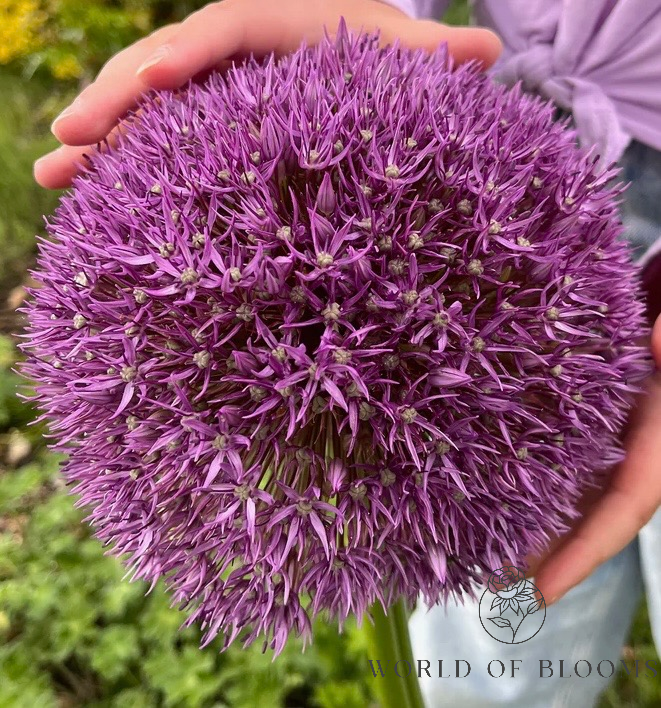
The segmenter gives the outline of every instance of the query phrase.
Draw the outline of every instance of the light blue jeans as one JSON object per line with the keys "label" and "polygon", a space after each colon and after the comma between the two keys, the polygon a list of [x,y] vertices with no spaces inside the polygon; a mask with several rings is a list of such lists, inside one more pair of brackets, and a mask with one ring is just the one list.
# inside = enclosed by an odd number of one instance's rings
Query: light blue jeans
{"label": "light blue jeans", "polygon": [[[431,661],[431,677],[421,674],[420,683],[427,708],[590,708],[608,684],[611,670],[608,660],[618,669],[621,649],[643,589],[637,539],[618,555],[600,567],[585,581],[571,590],[557,603],[547,608],[546,620],[537,635],[523,644],[513,645],[500,643],[487,634],[480,622],[477,603],[451,604],[446,608],[417,609],[409,622],[414,659]],[[471,667],[471,673],[465,678],[454,677],[456,659],[467,661]],[[574,668],[579,659],[578,672],[584,676],[587,672],[586,660],[590,662],[591,674],[584,678],[577,676]],[[445,678],[438,678],[438,659],[443,660]],[[563,678],[560,674],[560,660],[563,660]],[[462,662],[460,676],[467,672]],[[639,665],[640,673],[645,672],[645,666]],[[512,678],[512,659],[516,668]],[[540,678],[540,659],[544,668]],[[598,664],[604,677],[597,672]]]}
{"label": "light blue jeans", "polygon": [[[661,644],[661,513],[657,513],[635,540],[547,610],[546,620],[538,634],[528,641],[517,645],[502,644],[489,636],[481,625],[477,601],[427,609],[422,603],[414,613],[409,624],[414,660],[429,660],[431,677],[423,673],[419,680],[427,708],[590,708],[612,679],[609,661],[614,665],[613,677],[620,666],[620,653],[642,594],[646,589],[652,628],[658,650]],[[623,221],[636,258],[640,258],[661,234],[661,153],[634,141],[622,159],[623,179],[631,183],[622,208]],[[455,675],[455,660],[463,660],[471,665],[470,674],[464,678],[466,664],[462,663],[458,679]],[[651,670],[640,663],[638,673],[652,676]],[[443,660],[443,678],[438,677],[438,660]],[[661,682],[661,664],[651,665],[658,673]],[[630,660],[627,667],[634,675],[636,669]],[[540,673],[540,660],[544,660],[544,670]],[[517,670],[512,674],[512,659]],[[560,676],[560,660],[564,670]]]}

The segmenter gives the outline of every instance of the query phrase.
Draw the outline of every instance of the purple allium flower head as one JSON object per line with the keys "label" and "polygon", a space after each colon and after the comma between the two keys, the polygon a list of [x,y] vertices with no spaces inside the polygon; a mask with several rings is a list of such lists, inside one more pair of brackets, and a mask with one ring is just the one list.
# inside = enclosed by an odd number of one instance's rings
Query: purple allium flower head
{"label": "purple allium flower head", "polygon": [[165,579],[175,599],[205,631],[206,642],[221,632],[227,642],[258,638],[279,652],[290,632],[309,636],[311,618],[323,609],[341,622],[376,601],[413,600],[420,591],[431,604],[471,590],[472,582],[507,559],[516,565],[567,523],[580,492],[623,456],[617,435],[649,362],[636,340],[644,329],[636,272],[621,240],[612,170],[598,173],[594,158],[576,149],[573,133],[553,122],[552,108],[538,100],[495,85],[470,64],[454,70],[443,48],[431,55],[396,47],[379,48],[375,36],[349,36],[342,27],[337,37],[278,60],[252,61],[182,91],[154,93],[127,124],[116,146],[96,153],[52,217],[41,250],[30,320],[27,373],[37,381],[37,397],[59,449],[70,452],[65,471],[99,538],[127,557],[136,578]]}

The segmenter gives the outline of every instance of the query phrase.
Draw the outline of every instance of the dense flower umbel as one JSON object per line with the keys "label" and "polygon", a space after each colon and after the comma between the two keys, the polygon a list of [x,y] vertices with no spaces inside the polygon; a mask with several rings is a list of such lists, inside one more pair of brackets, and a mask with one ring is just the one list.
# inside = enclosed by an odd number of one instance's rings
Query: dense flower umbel
{"label": "dense flower umbel", "polygon": [[594,160],[575,149],[572,134],[553,123],[549,106],[495,85],[469,65],[453,71],[443,49],[431,56],[398,48],[378,49],[375,38],[340,34],[278,61],[253,62],[183,91],[153,95],[113,149],[91,155],[92,167],[63,198],[41,247],[37,289],[30,310],[29,366],[57,447],[71,452],[65,471],[100,538],[129,559],[136,576],[153,581],[165,576],[175,598],[207,632],[251,641],[261,635],[278,651],[291,631],[309,636],[310,618],[323,609],[341,621],[372,603],[423,594],[430,603],[469,591],[479,571],[501,566],[503,557],[518,564],[565,522],[581,488],[622,457],[616,437],[648,361],[633,341],[644,329],[636,276],[621,241],[610,171],[597,176]]}

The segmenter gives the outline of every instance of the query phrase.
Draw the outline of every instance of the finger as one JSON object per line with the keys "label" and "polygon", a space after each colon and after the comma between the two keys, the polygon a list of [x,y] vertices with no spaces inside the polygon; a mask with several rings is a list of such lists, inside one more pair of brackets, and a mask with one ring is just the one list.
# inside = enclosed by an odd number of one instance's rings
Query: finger
{"label": "finger", "polygon": [[84,160],[84,155],[89,153],[93,149],[89,146],[60,146],[59,148],[43,156],[35,162],[33,170],[35,180],[41,186],[48,189],[59,189],[68,187],[74,177],[80,169]]}
{"label": "finger", "polygon": [[502,50],[502,44],[497,35],[490,30],[476,27],[453,27],[432,21],[410,20],[403,24],[400,20],[388,22],[382,29],[382,38],[388,43],[392,42],[399,38],[401,44],[410,48],[421,48],[432,52],[442,43],[447,42],[449,52],[457,63],[461,63],[472,60],[478,61],[486,69],[495,62]]}
{"label": "finger", "polygon": [[116,145],[121,128],[117,127],[104,139],[103,143],[85,146],[73,146],[63,145],[39,159],[35,162],[33,170],[35,181],[42,186],[49,189],[59,189],[69,187],[74,177],[81,171],[86,162],[85,158],[98,151],[105,152],[108,148]]}
{"label": "finger", "polygon": [[137,70],[137,75],[147,84],[155,88],[174,88],[180,86],[193,76],[213,68],[224,59],[242,54],[264,55],[272,51],[279,53],[296,47],[287,39],[296,36],[295,25],[302,23],[302,17],[283,16],[276,3],[260,5],[257,18],[254,8],[248,4],[239,4],[226,0],[224,2],[211,4],[192,14],[181,23],[177,32],[149,56]]}
{"label": "finger", "polygon": [[82,146],[95,143],[103,139],[117,123],[118,119],[136,104],[141,94],[149,89],[136,74],[136,69],[153,50],[167,40],[176,30],[176,24],[164,27],[117,54],[104,65],[95,81],[82,91],[76,100],[55,119],[51,129],[57,138],[65,144]]}
{"label": "finger", "polygon": [[[120,135],[124,129],[124,125],[118,125],[100,142],[93,145],[76,146],[64,145],[38,159],[34,164],[33,171],[35,181],[43,187],[51,189],[59,189],[68,187],[73,179],[81,170],[86,161],[85,157],[99,151],[106,152],[108,148],[116,146]],[[136,115],[140,114],[139,110]]]}
{"label": "finger", "polygon": [[537,573],[536,584],[546,599],[547,605],[552,604],[561,598],[567,591],[587,578],[595,569],[618,553],[632,541],[654,512],[657,507],[637,498],[632,493],[621,490],[614,490],[607,494],[589,518],[581,524],[561,548],[549,556]]}
{"label": "finger", "polygon": [[568,515],[565,520],[568,530],[557,535],[553,535],[543,549],[538,553],[532,553],[527,556],[525,563],[526,576],[531,577],[537,577],[538,571],[549,557],[559,549],[570,537],[581,520],[587,517],[596,504],[604,496],[605,490],[602,486],[590,487],[584,490],[575,508],[579,515],[575,518]]}
{"label": "finger", "polygon": [[536,577],[536,584],[550,604],[558,599],[574,586],[586,578],[594,569],[623,549],[637,534],[655,512],[661,500],[661,476],[658,469],[661,464],[661,437],[658,433],[661,423],[661,377],[657,375],[650,381],[646,398],[643,402],[634,427],[626,442],[627,457],[616,471],[610,487],[585,518],[568,537],[566,541],[543,562]]}
{"label": "finger", "polygon": [[324,37],[325,27],[333,32],[342,16],[351,27],[371,32],[379,29],[384,45],[399,39],[404,46],[432,50],[446,40],[451,53],[459,63],[473,58],[488,66],[494,62],[501,50],[500,40],[489,30],[478,28],[454,28],[431,21],[419,21],[411,20],[379,1],[370,3],[375,7],[370,14],[363,5],[359,15],[349,2],[344,10],[340,4],[330,13],[325,2],[318,6],[314,20],[306,13],[292,14],[284,13],[277,3],[260,3],[257,14],[253,5],[240,4],[225,0],[205,7],[187,18],[168,42],[154,51],[138,69],[138,74],[146,83],[156,88],[176,88],[193,76],[216,66],[221,60],[250,54],[263,55],[273,51],[276,55],[295,50],[303,39],[312,44]]}

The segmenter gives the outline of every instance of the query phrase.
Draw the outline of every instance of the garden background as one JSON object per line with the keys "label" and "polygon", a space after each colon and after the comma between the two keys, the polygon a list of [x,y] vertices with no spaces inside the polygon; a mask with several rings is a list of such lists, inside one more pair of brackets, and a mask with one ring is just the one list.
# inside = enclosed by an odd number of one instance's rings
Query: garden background
{"label": "garden background", "polygon": [[[184,617],[170,606],[160,586],[145,598],[145,585],[123,581],[123,568],[91,536],[57,474],[60,459],[48,452],[31,408],[15,397],[19,379],[11,370],[18,357],[16,344],[22,321],[15,311],[24,298],[28,272],[35,255],[35,235],[44,231],[42,215],[53,211],[58,195],[41,189],[32,180],[32,160],[57,145],[48,128],[53,118],[94,75],[109,56],[157,26],[180,19],[206,3],[187,0],[0,0],[0,705],[4,708],[257,708],[365,708],[376,705],[369,689],[373,682],[360,633],[352,625],[340,636],[334,627],[317,623],[314,644],[304,652],[294,639],[275,663],[256,646],[219,653],[217,643],[199,651],[200,634],[192,629],[177,631]],[[639,679],[621,672],[600,707],[650,708],[661,705],[661,677],[644,677],[644,661],[656,658],[645,607],[641,605],[624,657],[630,667],[637,658],[643,670]],[[446,21],[465,24],[468,14],[465,0],[454,1]]]}

